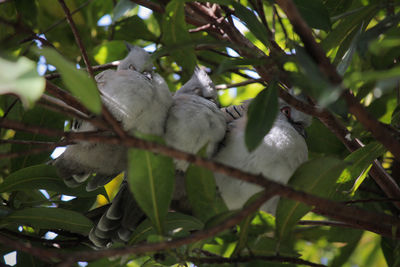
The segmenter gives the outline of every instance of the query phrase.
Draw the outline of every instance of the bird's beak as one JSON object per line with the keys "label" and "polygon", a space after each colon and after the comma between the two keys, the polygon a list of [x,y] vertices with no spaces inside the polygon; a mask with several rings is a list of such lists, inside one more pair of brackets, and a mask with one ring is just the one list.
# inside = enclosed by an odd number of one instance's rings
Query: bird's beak
{"label": "bird's beak", "polygon": [[307,138],[307,134],[305,128],[302,123],[298,122],[291,121],[290,123],[292,124],[292,125],[301,136],[306,139]]}

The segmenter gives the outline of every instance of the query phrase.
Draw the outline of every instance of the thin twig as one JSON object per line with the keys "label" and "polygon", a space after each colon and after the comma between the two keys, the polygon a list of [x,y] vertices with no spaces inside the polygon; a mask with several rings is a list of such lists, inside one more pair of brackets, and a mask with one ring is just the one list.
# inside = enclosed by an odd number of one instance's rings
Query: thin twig
{"label": "thin twig", "polygon": [[89,59],[85,48],[79,34],[75,24],[72,18],[71,13],[69,9],[65,3],[64,0],[59,0],[59,2],[64,11],[67,20],[70,26],[74,36],[77,44],[78,44],[80,50],[88,72],[91,78],[94,79],[94,75],[93,70],[89,61]]}
{"label": "thin twig", "polygon": [[17,157],[32,155],[41,153],[49,151],[61,146],[64,146],[69,145],[73,143],[72,141],[62,141],[64,142],[55,143],[50,145],[32,148],[31,148],[28,150],[15,152],[5,153],[0,153],[0,160],[2,159],[6,159],[19,158]]}

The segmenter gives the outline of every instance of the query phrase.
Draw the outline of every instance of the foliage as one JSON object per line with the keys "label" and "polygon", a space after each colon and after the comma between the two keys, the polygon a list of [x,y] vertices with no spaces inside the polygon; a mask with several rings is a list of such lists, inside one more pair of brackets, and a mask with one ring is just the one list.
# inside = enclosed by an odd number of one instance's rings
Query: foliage
{"label": "foliage", "polygon": [[[310,96],[318,112],[308,132],[309,161],[298,169],[288,184],[295,189],[335,201],[367,200],[350,204],[372,212],[379,218],[380,214],[398,216],[399,210],[372,177],[373,160],[377,158],[383,165],[381,172],[400,182],[400,159],[392,155],[390,147],[380,144],[389,136],[377,137],[367,122],[376,119],[384,129],[391,129],[398,141],[398,112],[400,69],[398,65],[400,54],[400,6],[395,0],[293,0],[304,20],[312,29],[312,35],[343,79],[343,83],[333,83],[298,31],[299,25],[290,22],[281,5],[284,1],[232,0],[215,0],[205,4],[177,0],[137,1],[154,10],[143,16],[143,7],[131,1],[66,0],[76,26],[92,65],[110,63],[126,55],[124,41],[144,47],[155,47],[155,70],[163,76],[172,91],[176,91],[190,76],[196,64],[207,67],[215,85],[232,85],[232,89],[220,90],[219,99],[223,106],[239,103],[243,100],[256,97],[250,108],[245,142],[250,149],[255,149],[276,118],[278,93],[287,85]],[[213,236],[171,249],[139,255],[135,254],[90,261],[88,266],[167,266],[178,263],[193,262],[198,266],[208,265],[204,258],[240,258],[277,255],[335,266],[399,266],[400,243],[398,239],[371,233],[360,227],[339,224],[315,225],[306,222],[330,221],[311,206],[282,197],[275,217],[262,212],[250,214],[232,229],[228,229]],[[92,80],[75,66],[86,69],[81,52],[59,3],[52,0],[0,0],[0,113],[3,118],[58,131],[69,130],[73,117],[67,112],[56,113],[41,96],[45,90],[50,94],[48,81],[70,92],[91,112],[100,114],[100,99]],[[30,242],[32,246],[45,250],[50,246],[71,254],[79,250],[93,250],[86,238],[101,204],[100,195],[112,198],[119,187],[114,184],[93,192],[85,192],[84,186],[72,189],[63,184],[52,167],[44,164],[49,161],[52,147],[38,151],[34,156],[26,152],[59,142],[61,136],[43,136],[36,133],[1,128],[1,160],[0,253],[5,255],[16,249],[3,241],[3,237]],[[193,210],[192,214],[168,212],[174,184],[171,158],[134,148],[130,152],[130,184],[148,218],[135,230],[129,246],[187,237],[199,230],[206,230],[218,225],[239,211],[228,211],[217,195],[211,170],[193,165],[188,169],[186,187]],[[18,266],[44,266],[46,257],[32,256],[29,250],[17,252]],[[362,122],[342,93],[350,90],[354,95],[357,103],[372,116]],[[265,266],[265,258],[237,263],[241,266]],[[98,22],[105,15],[111,15],[111,25],[99,26]],[[366,146],[358,149],[350,144],[356,138]],[[271,266],[285,265],[284,260],[277,260]],[[46,238],[48,232],[57,233],[55,239]],[[54,79],[51,75],[59,72],[61,76]],[[205,15],[204,8],[215,13]],[[65,195],[75,197],[65,202]],[[399,229],[393,227],[394,237]]]}

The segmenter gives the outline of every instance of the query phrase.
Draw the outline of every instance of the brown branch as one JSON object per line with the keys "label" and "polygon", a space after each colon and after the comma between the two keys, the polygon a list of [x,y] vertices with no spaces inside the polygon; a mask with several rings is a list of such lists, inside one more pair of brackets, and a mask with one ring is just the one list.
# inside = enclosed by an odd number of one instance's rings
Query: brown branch
{"label": "brown branch", "polygon": [[[106,70],[111,68],[116,67],[120,64],[120,61],[115,61],[113,62],[112,62],[100,65],[92,66],[93,72],[100,71]],[[56,78],[60,78],[61,75],[58,73],[50,73],[43,76],[48,80],[51,80]]]}
{"label": "brown branch", "polygon": [[44,146],[41,143],[41,147],[29,148],[29,150],[21,151],[6,153],[0,153],[0,160],[3,159],[8,159],[17,158],[23,156],[32,155],[41,153],[49,151],[61,146],[65,146],[73,143],[75,142],[69,141],[62,141],[64,142],[60,142],[51,144]]}
{"label": "brown branch", "polygon": [[[306,49],[313,58],[321,70],[329,79],[334,85],[340,85],[342,82],[342,78],[337,72],[335,67],[330,62],[330,61],[321,47],[314,38],[311,30],[298,11],[292,0],[275,0],[286,14],[291,23],[303,42]],[[345,90],[342,95],[345,100],[346,100],[349,110],[367,130],[371,132],[374,137],[380,142],[398,159],[400,159],[400,144],[395,137],[396,132],[387,127],[386,127],[369,114],[349,90]]]}
{"label": "brown branch", "polygon": [[[393,234],[391,230],[393,226],[400,227],[400,220],[394,217],[384,214],[371,212],[355,207],[348,206],[329,200],[302,192],[270,180],[260,175],[253,175],[217,162],[190,154],[156,143],[143,140],[133,137],[128,137],[123,140],[117,137],[104,136],[91,132],[77,133],[71,132],[63,133],[58,130],[45,129],[35,126],[28,126],[17,122],[6,120],[1,120],[0,126],[4,128],[10,128],[15,130],[26,131],[38,134],[43,134],[53,136],[64,136],[66,140],[73,141],[84,140],[90,142],[96,142],[123,145],[130,147],[135,147],[189,162],[211,170],[215,172],[222,173],[240,180],[256,184],[265,188],[273,189],[276,194],[284,197],[304,203],[310,206],[315,207],[314,212],[324,215],[333,219],[345,222],[379,234],[393,238]],[[395,237],[400,239],[400,231]]]}
{"label": "brown branch", "polygon": [[187,261],[192,262],[196,264],[224,264],[229,263],[233,264],[242,263],[247,263],[258,260],[258,261],[262,260],[263,261],[272,262],[287,263],[317,267],[324,267],[327,265],[319,264],[315,263],[298,258],[281,256],[265,256],[253,255],[251,256],[245,256],[228,258],[222,257],[199,257],[201,258],[193,257],[188,257],[184,259]]}
{"label": "brown branch", "polygon": [[76,41],[79,47],[88,72],[91,78],[94,79],[94,75],[93,70],[89,61],[89,59],[86,50],[80,37],[77,29],[72,17],[71,13],[69,9],[65,3],[64,0],[58,0],[65,13],[67,21],[68,22],[70,26]]}
{"label": "brown branch", "polygon": [[342,222],[330,221],[325,221],[307,220],[302,220],[297,223],[297,224],[301,225],[318,226],[326,226],[337,227],[354,228],[359,229],[363,229],[363,228],[348,224]]}

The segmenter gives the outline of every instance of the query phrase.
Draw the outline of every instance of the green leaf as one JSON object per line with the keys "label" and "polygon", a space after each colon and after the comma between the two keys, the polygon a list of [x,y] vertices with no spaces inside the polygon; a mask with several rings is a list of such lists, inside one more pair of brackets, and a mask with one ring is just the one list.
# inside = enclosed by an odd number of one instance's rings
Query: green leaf
{"label": "green leaf", "polygon": [[70,232],[83,234],[87,235],[91,229],[93,225],[91,221],[87,218],[81,214],[73,211],[57,208],[27,208],[29,209],[18,210],[13,212],[9,215],[1,220],[0,224],[10,225],[9,224],[27,225],[35,228],[44,229],[58,229],[65,230]]}
{"label": "green leaf", "polygon": [[185,181],[185,187],[188,198],[191,205],[193,214],[198,218],[204,222],[216,215],[224,211],[217,202],[216,185],[214,177],[213,172],[207,169],[191,164],[186,172]]}
{"label": "green leaf", "polygon": [[120,0],[116,5],[112,13],[112,24],[113,24],[128,13],[130,11],[137,6],[137,4],[129,0]]}
{"label": "green leaf", "polygon": [[245,131],[245,142],[247,147],[249,151],[252,151],[260,144],[264,137],[269,131],[272,127],[276,117],[278,113],[278,86],[276,82],[271,82],[266,89],[260,92],[257,96],[250,104],[248,110],[248,120]]}
{"label": "green leaf", "polygon": [[298,257],[300,256],[293,248],[279,244],[279,243],[276,239],[268,237],[262,236],[259,237],[249,244],[249,248],[252,254],[255,255],[264,255],[262,256],[271,255],[276,255],[278,246],[279,246],[279,251],[278,251],[280,256]]}
{"label": "green leaf", "polygon": [[331,25],[329,13],[323,4],[321,0],[294,0],[293,2],[297,7],[300,13],[307,23],[311,28],[321,29],[327,31],[331,30]]}
{"label": "green leaf", "polygon": [[251,32],[253,34],[267,47],[269,47],[269,43],[270,43],[268,38],[269,34],[264,26],[255,15],[251,10],[238,3],[234,2],[233,1],[233,6],[235,10],[235,15],[239,17],[245,24],[247,27]]}
{"label": "green leaf", "polygon": [[385,152],[385,149],[380,143],[374,142],[363,147],[358,149],[345,158],[345,162],[349,162],[349,166],[345,168],[338,179],[338,183],[343,184],[341,187],[344,191],[347,184],[351,183],[355,183],[351,191],[352,195],[356,191],[361,184],[365,178],[374,159],[380,156]]}
{"label": "green leaf", "polygon": [[86,197],[91,196],[95,196],[101,194],[108,198],[108,196],[104,188],[100,188],[92,192],[87,192],[84,185],[77,188],[70,188],[66,186],[62,179],[58,176],[56,168],[53,166],[42,164],[44,165],[38,165],[32,166],[18,170],[7,177],[0,185],[0,193],[16,191],[23,190],[37,190],[42,189],[68,195]]}
{"label": "green leaf", "polygon": [[[163,41],[166,46],[174,46],[174,45],[191,41],[191,38],[189,34],[185,19],[185,15],[184,6],[185,2],[181,0],[171,0],[166,7],[166,11],[163,18],[162,29],[163,27]],[[196,64],[196,57],[194,51],[194,46],[184,48],[178,51],[171,51],[171,55],[174,60],[181,66],[184,73],[187,79],[192,75],[194,68]]]}
{"label": "green leaf", "polygon": [[164,156],[155,154],[148,151],[137,149],[130,149],[128,153],[129,162],[128,173],[128,179],[131,190],[136,200],[141,208],[151,220],[156,228],[159,234],[163,234],[163,225],[165,217],[167,214],[173,193],[175,180],[175,173],[173,161],[171,158]]}
{"label": "green leaf", "polygon": [[[326,157],[324,158],[318,158],[307,162],[299,167],[291,178],[288,184],[297,189],[300,190],[323,197],[329,197],[334,191],[336,181],[343,170],[348,164],[338,159]],[[311,210],[311,207],[296,201],[281,198],[278,204],[276,215],[276,233],[278,238],[282,239],[286,237],[296,224],[307,212]]]}
{"label": "green leaf", "polygon": [[[188,233],[191,231],[198,230],[202,229],[204,226],[202,222],[195,218],[191,216],[175,212],[171,212],[166,215],[165,221],[165,231],[172,234],[177,233],[180,231]],[[131,245],[147,239],[148,236],[158,234],[151,222],[147,219],[138,226],[133,233],[130,241],[129,242]]]}
{"label": "green leaf", "polygon": [[53,65],[57,68],[61,75],[63,82],[70,92],[75,96],[91,111],[97,114],[101,113],[101,107],[102,107],[99,93],[97,87],[95,83],[84,71],[76,69],[74,65],[70,62],[65,59],[55,50],[47,48],[43,48],[35,51],[39,54],[43,55],[49,63]]}
{"label": "green leaf", "polygon": [[345,235],[345,241],[347,245],[339,249],[338,253],[332,261],[330,265],[332,267],[339,267],[344,266],[346,262],[347,262],[354,251],[359,244],[359,240],[360,241],[363,234],[363,231],[359,230],[351,229],[336,228],[336,231],[335,231],[337,235]]}
{"label": "green leaf", "polygon": [[36,101],[40,98],[44,91],[45,87],[45,79],[38,74],[36,70],[36,64],[32,61],[25,57],[21,57],[15,62],[11,61],[1,58],[0,59],[0,94],[14,94],[18,96],[21,100],[25,108],[31,108]]}
{"label": "green leaf", "polygon": [[[138,39],[151,41],[156,43],[158,37],[149,30],[147,26],[144,22],[139,16],[136,15],[117,23],[115,27],[115,39],[120,40],[124,40],[128,42],[132,42]],[[133,27],[136,30],[132,31]]]}
{"label": "green leaf", "polygon": [[119,60],[125,57],[127,53],[126,44],[122,41],[117,40],[113,40],[113,41],[106,42],[101,44],[97,46],[92,50],[93,52],[93,56],[97,63],[99,64],[103,64],[114,61]]}

